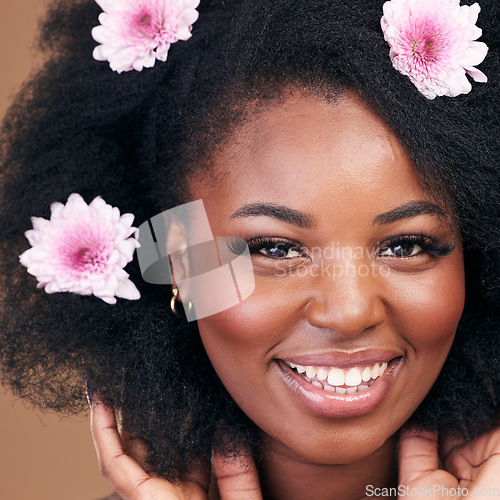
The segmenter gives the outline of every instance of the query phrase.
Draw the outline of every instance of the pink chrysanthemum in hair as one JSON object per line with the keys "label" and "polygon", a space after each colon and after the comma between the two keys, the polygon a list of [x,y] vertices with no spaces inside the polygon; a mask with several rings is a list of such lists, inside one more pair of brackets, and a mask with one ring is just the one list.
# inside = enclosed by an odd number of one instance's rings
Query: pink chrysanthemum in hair
{"label": "pink chrysanthemum in hair", "polygon": [[486,82],[487,78],[482,72],[474,67],[483,61],[488,51],[487,44],[475,41],[482,35],[482,30],[475,25],[481,7],[476,3],[471,6],[460,6],[460,0],[392,0],[384,3],[381,24],[385,39],[390,44],[390,57],[395,68],[410,79],[421,93],[429,99],[444,95],[453,97],[470,91],[472,87],[466,75],[470,75],[475,81]]}
{"label": "pink chrysanthemum in hair", "polygon": [[52,203],[50,220],[36,217],[32,218],[33,230],[29,230],[25,234],[32,247],[20,256],[20,261],[39,282],[38,288],[44,287],[47,293],[68,292],[84,295],[95,295],[110,304],[116,304],[116,296],[134,301],[140,298],[139,292],[123,268],[132,260],[135,249],[139,246],[137,239],[137,229],[132,226],[134,216],[130,214],[120,215],[118,208],[109,205],[100,197],[96,197],[88,206],[79,194],[74,193],[69,196],[66,205],[59,203]]}
{"label": "pink chrysanthemum in hair", "polygon": [[191,27],[198,17],[196,9],[200,0],[95,0],[104,11],[99,17],[100,25],[92,29],[92,37],[101,44],[94,49],[93,56],[96,60],[109,61],[111,68],[119,73],[134,69],[140,71],[145,67],[153,67],[156,59],[165,61],[171,44],[181,40],[188,40],[191,36]]}

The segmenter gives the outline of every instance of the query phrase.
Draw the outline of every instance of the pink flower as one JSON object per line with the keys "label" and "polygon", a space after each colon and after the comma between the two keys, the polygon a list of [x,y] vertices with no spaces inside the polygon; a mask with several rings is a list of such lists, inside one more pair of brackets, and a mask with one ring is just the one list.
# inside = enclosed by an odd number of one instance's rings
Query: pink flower
{"label": "pink flower", "polygon": [[383,5],[384,16],[380,20],[385,39],[390,44],[390,57],[394,66],[398,71],[407,76],[422,94],[430,99],[443,95],[452,96],[470,92],[472,88],[466,74],[479,82],[487,82],[487,77],[474,66],[483,62],[488,50],[487,44],[475,41],[481,36],[482,30],[475,25],[481,7],[476,3],[471,6],[460,6],[460,0],[390,0]]}
{"label": "pink flower", "polygon": [[140,71],[145,67],[153,67],[156,59],[165,61],[171,44],[181,40],[188,40],[191,36],[191,27],[198,17],[196,9],[200,0],[95,0],[104,11],[99,17],[100,25],[93,28],[92,33],[93,38],[101,44],[94,49],[93,56],[96,60],[103,61],[108,60],[111,68],[119,73],[134,69]]}
{"label": "pink flower", "polygon": [[59,203],[52,203],[50,220],[32,217],[33,230],[26,231],[25,235],[32,246],[20,256],[20,261],[38,281],[38,288],[44,287],[47,293],[70,292],[82,295],[95,295],[110,304],[116,304],[116,296],[134,301],[140,298],[139,292],[123,268],[132,260],[135,249],[139,246],[137,239],[137,229],[132,226],[134,216],[130,214],[120,215],[118,208],[109,205],[100,197],[96,197],[88,206],[78,193],[69,195],[66,205]]}

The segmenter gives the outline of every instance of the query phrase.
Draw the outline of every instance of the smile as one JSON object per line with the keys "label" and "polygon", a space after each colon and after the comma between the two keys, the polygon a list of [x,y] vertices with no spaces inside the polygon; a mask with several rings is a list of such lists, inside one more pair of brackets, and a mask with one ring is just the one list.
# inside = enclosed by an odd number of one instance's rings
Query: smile
{"label": "smile", "polygon": [[342,394],[351,394],[355,392],[361,392],[369,388],[378,377],[382,376],[388,366],[388,362],[378,363],[378,362],[370,366],[356,366],[345,369],[338,367],[304,366],[285,361],[286,364],[295,372],[315,387],[327,391]]}
{"label": "smile", "polygon": [[[330,360],[327,365],[321,364],[321,360],[317,359],[317,364],[307,363],[302,364],[282,359],[276,361],[281,373],[282,379],[295,400],[310,411],[318,415],[330,418],[343,418],[359,416],[374,410],[387,398],[404,364],[405,356],[384,356],[385,360],[377,360],[359,359],[349,362],[350,366],[345,366],[348,361],[338,362],[343,367],[337,366]],[[353,367],[352,362],[358,363]]]}

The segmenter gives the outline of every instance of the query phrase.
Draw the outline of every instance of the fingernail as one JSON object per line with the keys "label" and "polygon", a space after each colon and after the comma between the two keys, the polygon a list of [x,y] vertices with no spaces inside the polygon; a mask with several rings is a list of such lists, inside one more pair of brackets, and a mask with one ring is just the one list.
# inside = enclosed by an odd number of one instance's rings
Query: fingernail
{"label": "fingernail", "polygon": [[92,387],[89,381],[89,379],[87,376],[85,380],[86,392],[87,400],[90,408],[92,409],[93,406],[95,402],[95,392]]}

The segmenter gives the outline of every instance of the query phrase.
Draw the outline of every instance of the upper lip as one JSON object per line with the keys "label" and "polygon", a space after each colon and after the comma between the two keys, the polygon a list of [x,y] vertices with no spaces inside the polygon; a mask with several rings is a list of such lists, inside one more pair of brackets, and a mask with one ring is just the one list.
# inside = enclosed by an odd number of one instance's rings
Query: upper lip
{"label": "upper lip", "polygon": [[356,366],[369,366],[378,363],[388,362],[393,359],[405,355],[401,352],[389,349],[370,349],[351,352],[341,351],[332,351],[326,352],[284,356],[279,358],[286,362],[304,366],[318,366],[346,368]]}

